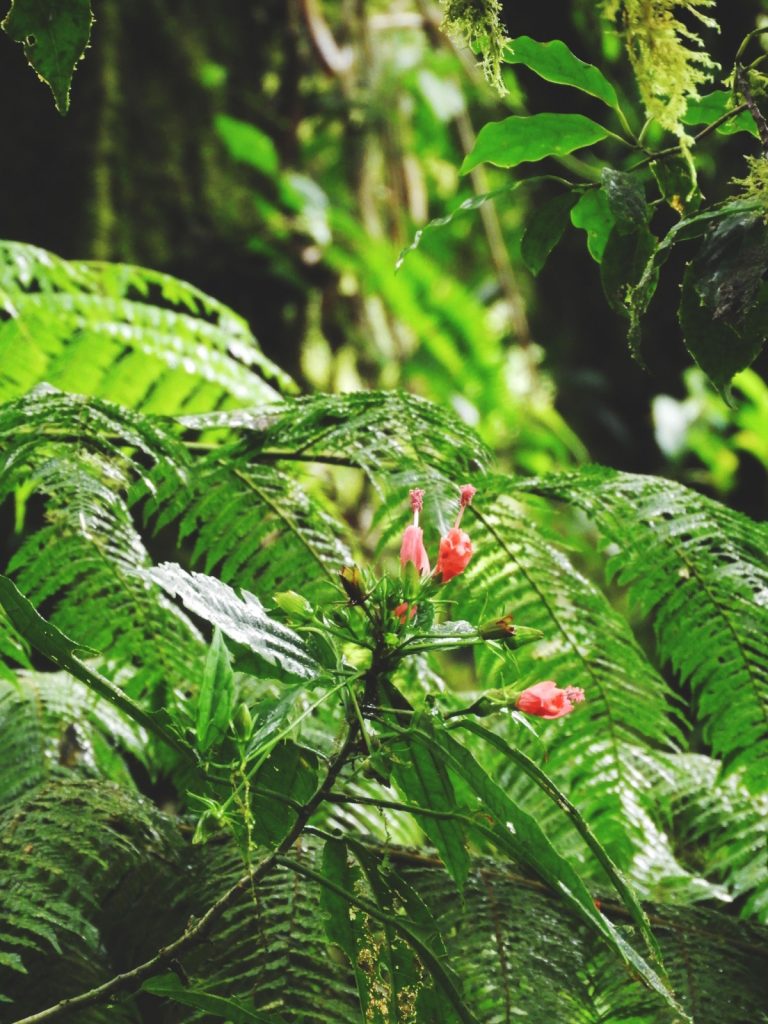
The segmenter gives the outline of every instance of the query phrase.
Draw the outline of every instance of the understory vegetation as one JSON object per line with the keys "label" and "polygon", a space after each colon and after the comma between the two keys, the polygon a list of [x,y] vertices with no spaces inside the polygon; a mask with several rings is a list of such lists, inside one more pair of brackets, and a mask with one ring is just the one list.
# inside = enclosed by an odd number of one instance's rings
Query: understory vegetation
{"label": "understory vegetation", "polygon": [[[295,346],[257,342],[251,316],[174,272],[135,264],[128,244],[68,259],[28,240],[0,241],[0,1017],[11,1022],[434,1024],[760,1024],[768,1015],[768,529],[758,513],[768,466],[768,398],[763,378],[768,248],[762,25],[754,11],[724,71],[706,46],[720,19],[715,0],[630,0],[565,6],[601,55],[600,67],[581,60],[564,40],[532,39],[523,12],[498,2],[289,4],[287,35],[302,37],[340,93],[306,73],[304,95],[322,99],[298,138],[308,152],[294,167],[263,125],[219,111],[210,129],[233,168],[232,195],[244,200],[242,250],[270,262],[262,301],[278,279],[292,290],[283,327],[303,321]],[[570,227],[601,283],[623,357],[653,363],[659,321],[684,357],[685,391],[649,398],[659,442],[657,473],[594,461],[556,402],[565,378],[546,362],[546,331],[534,341],[526,310],[554,303],[534,289]],[[116,53],[117,8],[14,0],[3,24],[66,114],[76,62]],[[382,137],[407,148],[404,124],[377,122],[360,98],[399,96],[419,158],[383,201]],[[715,147],[745,141],[746,178],[722,180]],[[548,82],[545,105],[565,91],[565,112],[526,110],[525,75]],[[341,181],[342,124],[363,150],[356,183]],[[214,93],[226,68],[188,48]],[[420,173],[426,200],[401,210],[396,188],[415,191]],[[276,90],[293,72],[264,65],[262,87]],[[447,210],[442,181],[473,183]],[[398,94],[396,52],[415,53]],[[472,132],[473,104],[485,108],[487,124]]]}

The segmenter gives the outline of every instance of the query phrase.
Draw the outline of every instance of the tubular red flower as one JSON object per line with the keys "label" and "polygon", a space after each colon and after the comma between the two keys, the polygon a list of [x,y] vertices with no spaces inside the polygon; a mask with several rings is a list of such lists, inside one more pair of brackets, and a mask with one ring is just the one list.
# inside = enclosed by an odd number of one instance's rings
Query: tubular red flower
{"label": "tubular red flower", "polygon": [[561,690],[554,681],[542,681],[524,690],[517,699],[516,706],[519,710],[527,714],[548,719],[554,719],[562,717],[570,713],[574,708],[575,704],[584,700],[584,693],[582,689],[577,687],[567,687]]}
{"label": "tubular red flower", "polygon": [[453,527],[443,536],[440,542],[438,560],[435,572],[441,574],[443,583],[447,583],[451,579],[464,571],[472,556],[473,550],[471,541],[467,533],[457,527]]}
{"label": "tubular red flower", "polygon": [[414,564],[418,572],[423,576],[428,575],[430,571],[429,559],[423,541],[423,532],[421,528],[415,525],[411,525],[406,528],[403,536],[400,553],[401,564],[404,568],[410,561]]}

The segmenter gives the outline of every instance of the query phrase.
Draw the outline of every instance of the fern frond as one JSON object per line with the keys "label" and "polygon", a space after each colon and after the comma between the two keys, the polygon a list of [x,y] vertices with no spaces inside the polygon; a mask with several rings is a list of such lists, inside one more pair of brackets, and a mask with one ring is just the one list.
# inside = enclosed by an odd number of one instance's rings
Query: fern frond
{"label": "fern frond", "polygon": [[[196,633],[172,603],[157,596],[138,572],[152,563],[128,510],[124,494],[136,476],[147,479],[141,461],[158,464],[183,487],[187,478],[186,453],[155,421],[107,403],[65,395],[50,389],[37,389],[28,396],[0,408],[0,499],[20,486],[29,503],[30,495],[45,497],[45,525],[27,534],[8,565],[33,604],[52,603],[52,619],[61,629],[104,655],[113,673],[128,668],[136,693],[161,683],[165,690],[195,678],[202,652]],[[139,455],[131,460],[125,448],[134,449]]]}
{"label": "fern frond", "polygon": [[431,403],[400,391],[371,391],[344,395],[318,395],[300,398],[280,405],[267,405],[254,412],[245,410],[182,418],[181,422],[192,430],[224,427],[244,431],[249,452],[255,457],[296,461],[337,462],[358,467],[373,481],[382,484],[385,474],[388,478],[408,470],[455,479],[456,475],[478,474],[489,464],[491,454],[478,437],[457,418]]}
{"label": "fern frond", "polygon": [[[681,865],[681,875],[686,869],[701,888],[699,898],[717,896],[724,900],[738,899],[743,905],[742,914],[768,923],[768,795],[754,796],[744,784],[737,771],[723,777],[720,763],[706,756],[694,754],[657,755],[651,763],[645,761],[639,766],[646,776],[649,795],[648,805],[655,822],[670,838],[672,848]],[[691,893],[673,874],[656,872],[653,898],[665,902],[691,902]],[[708,891],[703,884],[705,880],[711,884]]]}
{"label": "fern frond", "polygon": [[[171,821],[138,796],[114,784],[85,779],[72,770],[71,777],[57,779],[36,790],[28,800],[17,801],[0,818],[0,875],[5,881],[0,893],[0,992],[20,1008],[41,1008],[54,998],[92,986],[132,960],[140,950],[149,954],[180,923],[172,913],[174,887],[178,885],[181,845]],[[137,1020],[129,1005],[88,1008],[77,1017],[88,1024]],[[47,982],[41,990],[41,971]]]}
{"label": "fern frond", "polygon": [[307,597],[312,597],[317,583],[337,574],[339,567],[352,561],[341,519],[293,475],[274,465],[249,460],[241,454],[238,447],[224,446],[196,460],[188,488],[180,489],[171,474],[164,472],[153,475],[151,495],[143,486],[134,491],[131,501],[143,500],[143,515],[159,529],[173,522],[177,525],[179,545],[192,542],[190,561],[207,573],[215,572],[225,582],[257,588],[267,596],[286,588],[299,587]]}
{"label": "fern frond", "polygon": [[[632,748],[671,748],[681,739],[671,714],[670,695],[665,683],[644,655],[627,624],[595,584],[582,575],[545,532],[531,523],[530,514],[510,496],[513,484],[503,477],[484,481],[482,509],[478,506],[472,534],[475,552],[458,597],[458,615],[476,622],[509,611],[517,624],[542,629],[546,639],[515,653],[522,681],[533,682],[546,678],[584,689],[587,698],[574,714],[556,723],[541,723],[541,745],[529,751],[538,759],[545,750],[547,772],[565,788],[617,863],[629,868],[634,852],[642,847],[644,819],[639,804],[644,782],[627,757]],[[477,664],[483,690],[518,682],[507,664],[485,656]],[[514,744],[526,743],[527,732],[517,727]]]}
{"label": "fern frond", "polygon": [[292,390],[292,381],[264,356],[244,320],[224,305],[190,285],[163,273],[126,265],[63,260],[50,252],[18,242],[1,242],[0,247],[0,381],[0,401],[16,397],[45,380],[63,389],[115,400],[151,412],[171,414],[210,409],[222,404],[274,401],[280,394],[268,381],[272,380],[280,390]]}
{"label": "fern frond", "polygon": [[608,552],[606,572],[627,588],[640,614],[652,618],[660,654],[692,689],[695,715],[714,754],[730,769],[743,768],[745,781],[756,793],[768,790],[768,528],[675,482],[592,467],[579,472],[523,485],[527,489],[562,499],[582,509],[596,523]]}
{"label": "fern frond", "polygon": [[108,702],[99,698],[85,686],[64,672],[50,673],[23,671],[11,682],[0,680],[0,776],[0,811],[53,775],[64,774],[77,764],[85,771],[117,782],[131,790],[134,784],[120,752],[128,752],[140,763],[145,761],[146,736],[143,730],[126,719]]}

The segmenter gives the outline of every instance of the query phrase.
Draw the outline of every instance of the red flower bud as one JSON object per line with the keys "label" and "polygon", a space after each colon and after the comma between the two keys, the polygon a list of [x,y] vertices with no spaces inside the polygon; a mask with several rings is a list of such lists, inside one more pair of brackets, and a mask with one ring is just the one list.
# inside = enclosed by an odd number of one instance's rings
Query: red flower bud
{"label": "red flower bud", "polygon": [[463,572],[470,560],[473,553],[472,543],[467,533],[456,527],[452,527],[443,537],[440,542],[438,560],[435,572],[442,574],[442,582],[446,583],[455,576]]}
{"label": "red flower bud", "polygon": [[409,606],[409,602],[403,602],[394,608],[393,613],[399,620],[401,625],[405,624],[408,619],[413,619],[417,611],[417,605],[415,604]]}
{"label": "red flower bud", "polygon": [[574,705],[584,700],[584,691],[577,687],[568,687],[561,689],[552,681],[542,681],[528,688],[521,693],[516,702],[516,707],[527,714],[548,719],[554,719],[562,717],[568,714],[574,709]]}

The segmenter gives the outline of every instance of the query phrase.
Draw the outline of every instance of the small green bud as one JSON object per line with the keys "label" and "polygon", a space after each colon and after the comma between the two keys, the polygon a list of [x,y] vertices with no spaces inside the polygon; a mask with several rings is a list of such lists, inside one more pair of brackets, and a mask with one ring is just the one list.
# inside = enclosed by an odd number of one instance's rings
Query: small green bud
{"label": "small green bud", "polygon": [[253,728],[253,720],[248,707],[245,703],[241,703],[236,710],[232,722],[236,735],[242,740],[246,741],[250,738]]}
{"label": "small green bud", "polygon": [[221,830],[223,823],[221,815],[212,809],[208,809],[202,814],[197,823],[195,831],[193,836],[192,843],[198,845],[206,842],[209,837]]}
{"label": "small green bud", "polygon": [[526,644],[540,640],[545,636],[540,630],[522,626],[514,625],[511,614],[507,614],[497,619],[490,620],[477,627],[477,634],[486,641],[493,640],[502,642],[507,646],[513,649],[517,649]]}
{"label": "small green bud", "polygon": [[274,597],[275,604],[284,612],[292,618],[297,619],[307,619],[312,617],[313,613],[313,608],[309,601],[301,595],[296,592],[291,590],[275,594]]}

